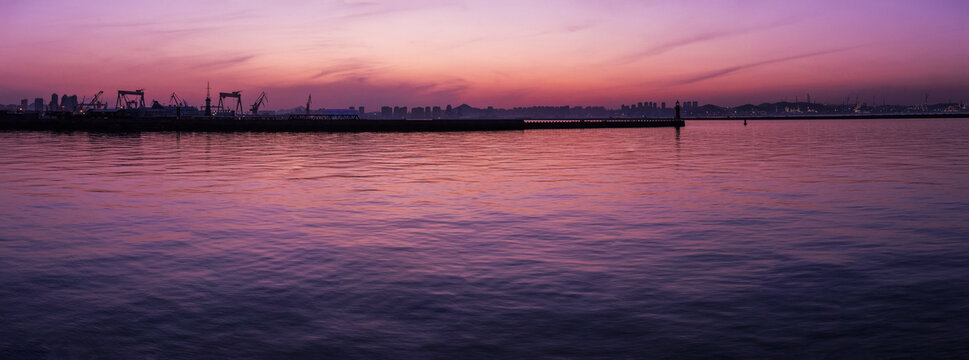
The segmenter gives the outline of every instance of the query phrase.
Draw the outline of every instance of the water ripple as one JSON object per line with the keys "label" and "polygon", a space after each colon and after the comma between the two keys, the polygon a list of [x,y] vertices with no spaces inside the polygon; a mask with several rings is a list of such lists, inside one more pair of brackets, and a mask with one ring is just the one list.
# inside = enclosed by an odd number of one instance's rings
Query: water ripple
{"label": "water ripple", "polygon": [[0,132],[0,354],[2,358],[616,358],[957,358],[969,352],[969,281],[969,165],[964,162],[969,120],[793,121],[691,122],[683,129],[604,129],[453,133],[263,134],[154,133],[122,134]]}

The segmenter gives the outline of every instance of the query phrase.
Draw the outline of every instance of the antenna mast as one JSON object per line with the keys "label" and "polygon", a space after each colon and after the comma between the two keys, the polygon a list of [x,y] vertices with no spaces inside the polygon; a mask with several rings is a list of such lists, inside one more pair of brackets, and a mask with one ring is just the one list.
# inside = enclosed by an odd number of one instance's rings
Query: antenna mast
{"label": "antenna mast", "polygon": [[210,84],[211,83],[207,82],[207,90],[205,102],[205,116],[212,116],[211,105],[210,88]]}

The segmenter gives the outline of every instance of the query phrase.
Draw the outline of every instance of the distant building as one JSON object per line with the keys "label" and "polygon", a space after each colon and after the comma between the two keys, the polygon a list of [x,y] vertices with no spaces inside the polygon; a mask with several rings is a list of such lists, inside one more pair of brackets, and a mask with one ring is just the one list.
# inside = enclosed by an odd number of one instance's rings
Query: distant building
{"label": "distant building", "polygon": [[49,106],[49,110],[52,111],[59,111],[60,109],[58,103],[58,95],[55,93],[53,93],[51,99]]}
{"label": "distant building", "polygon": [[393,114],[393,118],[400,119],[406,118],[408,113],[408,108],[406,107],[396,107],[395,105]]}
{"label": "distant building", "polygon": [[33,111],[39,112],[43,112],[44,110],[44,102],[42,98],[35,98],[33,106]]}
{"label": "distant building", "polygon": [[661,103],[661,108],[662,110],[666,110],[667,108],[666,103],[664,102]]}
{"label": "distant building", "polygon": [[393,117],[393,108],[392,108],[388,106],[383,106],[381,109],[381,117],[385,119],[388,119]]}
{"label": "distant building", "polygon": [[412,109],[411,114],[411,118],[420,119],[424,118],[425,116],[424,108],[422,107],[416,107]]}
{"label": "distant building", "polygon": [[450,104],[446,106],[445,115],[444,113],[445,118],[450,118],[454,117],[454,115],[452,105],[451,106]]}
{"label": "distant building", "polygon": [[366,114],[365,109],[365,107],[363,106],[361,106],[358,108],[359,112],[360,115],[364,115]]}
{"label": "distant building", "polygon": [[60,109],[64,111],[75,111],[78,107],[78,103],[77,96],[73,95],[69,96],[65,94],[61,97]]}
{"label": "distant building", "polygon": [[434,106],[432,109],[431,118],[434,119],[440,119],[442,114],[441,109],[439,106]]}
{"label": "distant building", "polygon": [[77,95],[73,95],[69,96],[65,94],[61,97],[60,109],[64,111],[73,111],[77,109],[79,104],[78,105]]}

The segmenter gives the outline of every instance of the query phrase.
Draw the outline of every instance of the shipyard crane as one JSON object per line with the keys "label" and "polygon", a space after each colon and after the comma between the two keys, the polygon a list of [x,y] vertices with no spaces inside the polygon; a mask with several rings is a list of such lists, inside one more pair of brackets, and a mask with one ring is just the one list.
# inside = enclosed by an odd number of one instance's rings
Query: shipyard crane
{"label": "shipyard crane", "polygon": [[221,111],[226,111],[225,103],[224,99],[228,98],[232,98],[236,99],[236,104],[233,110],[230,110],[235,114],[242,114],[242,106],[241,91],[235,91],[230,93],[220,92],[219,96],[219,100],[218,109]]}
{"label": "shipyard crane", "polygon": [[82,100],[81,104],[78,105],[80,110],[83,112],[86,106],[91,109],[101,109],[106,108],[106,104],[100,101],[100,96],[105,92],[100,91],[95,94],[90,102],[86,102]]}
{"label": "shipyard crane", "polygon": [[265,92],[262,92],[253,105],[252,104],[251,111],[252,115],[258,115],[259,108],[265,103],[268,103],[268,98]]}
{"label": "shipyard crane", "polygon": [[[133,91],[119,90],[116,105],[119,109],[123,109],[136,107],[143,108],[145,107],[144,94],[144,89],[141,89]],[[129,99],[128,96],[132,96],[136,99]]]}
{"label": "shipyard crane", "polygon": [[169,102],[169,106],[182,107],[188,107],[188,105],[187,101],[181,98],[174,92],[173,92],[170,97]]}

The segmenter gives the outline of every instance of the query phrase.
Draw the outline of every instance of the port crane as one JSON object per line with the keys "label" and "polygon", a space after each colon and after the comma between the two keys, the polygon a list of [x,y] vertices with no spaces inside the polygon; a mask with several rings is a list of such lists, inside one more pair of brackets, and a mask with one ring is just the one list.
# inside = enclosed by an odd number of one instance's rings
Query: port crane
{"label": "port crane", "polygon": [[[132,108],[136,107],[143,108],[145,107],[144,94],[144,89],[140,89],[133,91],[119,90],[117,100],[116,106],[120,109]],[[129,99],[128,96],[132,96],[136,99]]]}
{"label": "port crane", "polygon": [[263,104],[268,103],[268,98],[265,92],[262,92],[253,105],[252,104],[251,111],[252,115],[258,115],[259,108],[260,108]]}
{"label": "port crane", "polygon": [[181,98],[174,92],[173,92],[170,97],[169,102],[169,106],[182,107],[188,107],[188,105],[187,101]]}
{"label": "port crane", "polygon": [[105,92],[100,91],[95,94],[90,102],[86,102],[83,100],[78,106],[80,111],[84,111],[86,107],[90,109],[103,109],[107,107],[107,104],[100,101],[100,97]]}
{"label": "port crane", "polygon": [[221,111],[227,111],[224,100],[227,98],[232,98],[236,99],[236,103],[234,108],[231,112],[238,114],[242,114],[242,106],[241,91],[235,91],[230,93],[220,92],[219,96],[219,100],[218,109]]}

